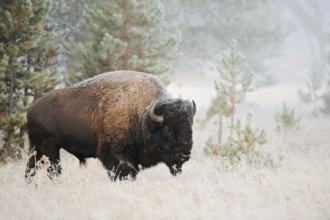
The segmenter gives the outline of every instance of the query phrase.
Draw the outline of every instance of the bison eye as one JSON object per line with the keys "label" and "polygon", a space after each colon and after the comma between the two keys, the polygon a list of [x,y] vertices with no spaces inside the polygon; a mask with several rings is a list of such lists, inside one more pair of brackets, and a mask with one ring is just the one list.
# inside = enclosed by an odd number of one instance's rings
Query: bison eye
{"label": "bison eye", "polygon": [[163,131],[163,132],[164,137],[170,138],[174,135],[173,131],[170,130],[168,126],[164,126]]}

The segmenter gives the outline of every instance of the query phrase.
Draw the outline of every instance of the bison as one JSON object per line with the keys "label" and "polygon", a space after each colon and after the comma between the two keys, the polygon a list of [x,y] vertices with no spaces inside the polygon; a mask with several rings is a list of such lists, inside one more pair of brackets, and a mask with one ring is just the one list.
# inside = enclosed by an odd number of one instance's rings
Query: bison
{"label": "bison", "polygon": [[196,106],[194,101],[189,101],[178,98],[172,98],[158,78],[149,74],[131,71],[116,71],[101,74],[64,89],[53,90],[35,101],[29,109],[27,115],[28,135],[31,147],[36,153],[28,159],[25,175],[27,182],[31,182],[32,178],[36,173],[38,167],[37,163],[44,154],[51,163],[47,170],[47,175],[52,178],[61,174],[60,155],[60,148],[64,149],[79,159],[80,163],[85,164],[87,158],[96,157],[101,161],[112,180],[121,180],[130,177],[135,178],[140,168],[147,168],[162,162],[168,166],[172,176],[182,172],[182,164],[189,160],[193,143],[192,138],[192,131],[193,119],[196,112]]}

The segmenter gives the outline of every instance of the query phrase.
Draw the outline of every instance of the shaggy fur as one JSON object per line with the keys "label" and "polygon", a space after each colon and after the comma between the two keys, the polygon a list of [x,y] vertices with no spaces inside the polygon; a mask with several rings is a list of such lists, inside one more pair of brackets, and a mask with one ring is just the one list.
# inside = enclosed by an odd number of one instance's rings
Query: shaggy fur
{"label": "shaggy fur", "polygon": [[[138,166],[149,167],[163,161],[170,169],[171,173],[175,175],[180,172],[182,164],[188,160],[192,146],[192,124],[196,108],[195,104],[185,100],[172,98],[166,91],[161,82],[155,77],[151,75],[132,71],[119,71],[114,72],[104,73],[65,89],[55,90],[38,99],[30,108],[27,115],[30,145],[36,150],[37,154],[29,159],[26,171],[26,178],[29,182],[36,172],[36,162],[44,155],[48,157],[52,164],[49,170],[49,176],[59,175],[61,171],[59,149],[63,148],[78,158],[81,163],[85,163],[85,159],[91,157],[98,157],[109,172],[113,180],[125,178],[129,176],[135,177],[139,170]],[[163,116],[164,120],[161,124],[154,121],[148,116],[152,108],[157,116]]]}

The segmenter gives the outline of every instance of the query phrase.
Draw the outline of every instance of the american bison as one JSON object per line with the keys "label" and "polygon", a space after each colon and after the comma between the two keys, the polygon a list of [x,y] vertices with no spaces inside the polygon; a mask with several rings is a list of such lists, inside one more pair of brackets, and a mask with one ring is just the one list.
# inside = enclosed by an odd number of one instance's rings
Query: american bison
{"label": "american bison", "polygon": [[51,163],[46,172],[50,178],[61,174],[60,156],[59,152],[61,147],[76,157],[84,164],[86,158],[95,157],[101,161],[108,172],[112,180],[121,180],[131,176],[134,180],[140,168],[147,168],[163,162],[169,167],[171,174],[175,175],[182,171],[182,164],[189,160],[192,147],[192,128],[196,107],[194,101],[189,101],[178,98],[172,98],[163,85],[157,78],[149,74],[131,71],[115,71],[101,74],[67,88],[52,91],[35,101],[28,111],[27,118],[28,134],[31,148],[37,153],[28,160],[25,175],[27,182],[31,182],[32,178],[35,174],[38,167],[36,163],[44,154]]}

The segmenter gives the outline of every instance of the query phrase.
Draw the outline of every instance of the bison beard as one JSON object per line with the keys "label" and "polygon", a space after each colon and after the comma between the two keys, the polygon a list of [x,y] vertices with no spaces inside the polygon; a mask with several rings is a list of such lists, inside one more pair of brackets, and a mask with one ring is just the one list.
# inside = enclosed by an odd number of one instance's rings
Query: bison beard
{"label": "bison beard", "polygon": [[192,126],[196,108],[195,103],[186,100],[173,98],[167,93],[165,88],[157,78],[151,75],[132,71],[119,71],[101,74],[65,89],[52,91],[37,100],[30,108],[27,114],[28,134],[31,148],[37,153],[28,159],[25,177],[27,182],[31,182],[32,178],[36,173],[38,167],[37,163],[44,154],[50,162],[50,166],[47,171],[50,178],[60,174],[61,170],[59,149],[63,148],[78,158],[84,164],[86,158],[94,157],[99,158],[108,172],[112,180],[121,180],[130,177],[135,178],[140,167],[147,168],[163,162],[169,167],[171,174],[175,175],[182,171],[182,164],[189,160],[192,146]]}

